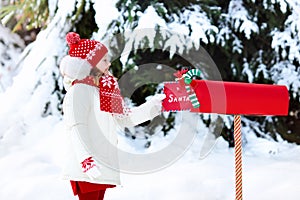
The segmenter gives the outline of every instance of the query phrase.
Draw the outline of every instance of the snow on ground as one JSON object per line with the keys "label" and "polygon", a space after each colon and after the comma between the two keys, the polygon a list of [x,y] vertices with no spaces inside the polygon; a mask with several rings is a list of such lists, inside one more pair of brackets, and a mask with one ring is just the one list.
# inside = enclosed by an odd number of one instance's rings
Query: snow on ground
{"label": "snow on ground", "polygon": [[[122,185],[107,191],[106,200],[133,200],[137,199],[152,200],[178,199],[199,200],[234,200],[234,150],[229,148],[227,144],[223,139],[219,138],[211,153],[204,159],[199,159],[201,145],[205,134],[205,128],[200,125],[195,140],[186,153],[172,165],[154,173],[138,175],[127,174],[121,173]],[[0,199],[29,200],[54,200],[68,200],[77,199],[73,195],[68,181],[60,179],[61,164],[64,158],[64,130],[62,122],[57,117],[53,117],[41,118],[34,127],[28,127],[28,133],[15,144],[6,149],[1,149],[0,162]],[[283,141],[278,143],[256,137],[250,133],[245,133],[248,142],[244,147],[244,169],[243,173],[244,181],[244,199],[253,200],[283,199],[294,200],[299,199],[300,181],[300,147]],[[120,136],[120,144],[126,149],[129,144],[128,138]],[[159,148],[158,137],[153,139],[153,148]],[[161,138],[163,146],[168,139]],[[141,148],[137,146],[137,151]]]}

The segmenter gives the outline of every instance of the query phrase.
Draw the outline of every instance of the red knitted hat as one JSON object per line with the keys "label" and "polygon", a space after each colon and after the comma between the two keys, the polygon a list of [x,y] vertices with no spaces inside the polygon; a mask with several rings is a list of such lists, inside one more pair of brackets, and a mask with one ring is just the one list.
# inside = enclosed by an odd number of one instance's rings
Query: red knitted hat
{"label": "red knitted hat", "polygon": [[95,67],[97,64],[104,56],[108,51],[106,47],[106,46],[99,42],[94,40],[85,39],[81,39],[79,35],[80,34],[78,34],[74,32],[69,32],[66,36],[66,40],[70,48],[69,51],[69,55],[72,57],[78,57],[84,59],[85,59],[90,63],[92,67]]}

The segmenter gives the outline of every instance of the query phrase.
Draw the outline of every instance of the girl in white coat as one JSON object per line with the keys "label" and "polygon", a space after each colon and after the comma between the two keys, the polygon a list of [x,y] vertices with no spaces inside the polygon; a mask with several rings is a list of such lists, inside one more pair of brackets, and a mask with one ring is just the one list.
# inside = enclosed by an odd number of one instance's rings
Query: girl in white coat
{"label": "girl in white coat", "polygon": [[156,95],[150,100],[140,106],[130,110],[125,108],[116,79],[109,73],[110,61],[108,60],[107,49],[103,44],[95,40],[83,39],[76,33],[71,32],[67,34],[66,39],[69,46],[69,55],[65,56],[61,61],[60,68],[64,81],[64,85],[67,91],[63,105],[64,119],[68,141],[66,141],[68,150],[63,175],[65,179],[70,180],[74,195],[78,195],[80,200],[99,200],[104,198],[105,190],[120,184],[120,176],[118,167],[117,144],[117,131],[118,127],[134,126],[151,119],[160,114],[161,110],[161,102],[165,97],[165,95]]}

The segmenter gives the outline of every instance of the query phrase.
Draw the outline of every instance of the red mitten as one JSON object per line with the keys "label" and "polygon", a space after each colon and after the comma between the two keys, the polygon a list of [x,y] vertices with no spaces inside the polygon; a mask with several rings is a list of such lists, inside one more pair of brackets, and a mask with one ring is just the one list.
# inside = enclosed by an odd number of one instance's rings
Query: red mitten
{"label": "red mitten", "polygon": [[100,172],[98,167],[100,166],[94,161],[95,160],[91,157],[86,158],[83,162],[81,162],[83,172],[90,178],[93,179],[99,177],[101,174],[101,172]]}

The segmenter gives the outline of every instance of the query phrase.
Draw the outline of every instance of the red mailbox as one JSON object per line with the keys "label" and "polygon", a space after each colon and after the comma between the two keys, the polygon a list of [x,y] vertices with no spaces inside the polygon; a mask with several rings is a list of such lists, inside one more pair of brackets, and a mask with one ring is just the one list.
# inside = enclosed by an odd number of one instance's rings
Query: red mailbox
{"label": "red mailbox", "polygon": [[211,113],[241,115],[288,115],[289,99],[289,94],[286,86],[262,84],[255,84],[235,82],[228,82],[204,80],[193,80],[190,84],[190,86],[194,92],[200,104],[200,108],[194,108],[189,100],[189,95],[186,90],[185,85],[178,82],[168,82],[164,84],[164,92],[167,97],[163,102],[163,111],[170,111],[189,110],[193,112]]}
{"label": "red mailbox", "polygon": [[192,112],[212,113],[223,114],[230,114],[234,115],[234,130],[235,152],[235,166],[236,200],[243,200],[242,179],[242,148],[241,115],[287,115],[289,106],[289,94],[287,88],[284,86],[261,84],[255,84],[235,82],[210,81],[208,80],[192,80],[193,75],[199,76],[201,74],[200,70],[194,69],[187,72],[188,71],[179,72],[174,75],[181,81],[177,82],[169,82],[164,84],[164,92],[167,96],[163,102],[163,111],[173,111],[188,110]]}

